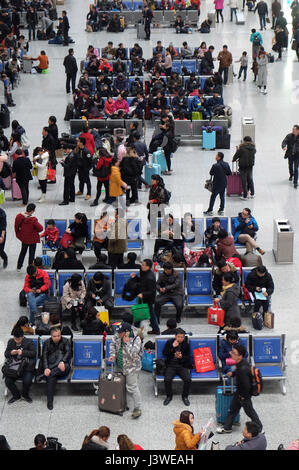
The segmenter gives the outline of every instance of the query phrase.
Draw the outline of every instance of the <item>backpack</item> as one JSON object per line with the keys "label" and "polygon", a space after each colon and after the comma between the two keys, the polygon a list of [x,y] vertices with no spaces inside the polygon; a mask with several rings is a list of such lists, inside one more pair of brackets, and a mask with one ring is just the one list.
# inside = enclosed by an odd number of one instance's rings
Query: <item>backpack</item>
{"label": "backpack", "polygon": [[198,96],[196,94],[193,98],[193,99],[191,103],[191,110],[193,111],[197,111],[201,109],[202,107],[201,101],[200,100]]}
{"label": "backpack", "polygon": [[174,153],[176,152],[179,146],[180,142],[176,137],[174,137],[171,142],[171,152]]}
{"label": "backpack", "polygon": [[101,178],[107,178],[109,175],[109,167],[105,166],[107,165],[102,165],[102,166],[99,170],[95,169],[94,168],[93,173],[96,177]]}
{"label": "backpack", "polygon": [[166,205],[169,201],[171,197],[171,192],[165,188],[164,189],[164,203],[166,203]]}
{"label": "backpack", "polygon": [[257,367],[251,366],[252,384],[251,391],[251,395],[254,396],[258,396],[262,392],[263,382],[262,377],[260,371]]}
{"label": "backpack", "polygon": [[256,46],[259,46],[260,44],[260,40],[258,36],[255,36],[253,40],[253,44]]}

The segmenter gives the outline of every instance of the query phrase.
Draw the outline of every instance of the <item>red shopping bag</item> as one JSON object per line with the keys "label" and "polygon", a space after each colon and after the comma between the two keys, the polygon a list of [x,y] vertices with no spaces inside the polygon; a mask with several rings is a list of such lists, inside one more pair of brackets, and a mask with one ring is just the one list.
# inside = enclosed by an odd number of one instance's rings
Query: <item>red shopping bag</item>
{"label": "red shopping bag", "polygon": [[193,351],[195,368],[197,373],[203,373],[215,370],[215,366],[212,355],[210,347],[203,347],[205,348],[201,348],[195,349]]}
{"label": "red shopping bag", "polygon": [[70,247],[70,246],[73,242],[73,240],[74,240],[72,235],[68,233],[64,233],[63,237],[61,238],[60,242],[59,242],[62,247],[62,248],[66,249]]}
{"label": "red shopping bag", "polygon": [[47,176],[47,180],[50,181],[55,181],[56,179],[56,170],[51,168],[51,163],[48,164]]}
{"label": "red shopping bag", "polygon": [[217,325],[223,328],[224,324],[225,311],[219,307],[218,303],[214,302],[212,308],[211,306],[208,310],[208,323],[210,324]]}

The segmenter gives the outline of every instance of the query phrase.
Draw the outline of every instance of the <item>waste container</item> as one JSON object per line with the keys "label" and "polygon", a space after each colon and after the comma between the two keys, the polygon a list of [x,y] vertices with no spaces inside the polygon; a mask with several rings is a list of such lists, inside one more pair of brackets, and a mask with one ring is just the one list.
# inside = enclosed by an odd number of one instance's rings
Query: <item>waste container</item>
{"label": "waste container", "polygon": [[250,117],[242,117],[241,120],[241,132],[242,142],[245,136],[250,136],[254,144],[255,140],[255,127],[254,118]]}
{"label": "waste container", "polygon": [[276,263],[293,263],[294,232],[293,229],[288,219],[274,219],[274,225],[273,248],[273,252]]}

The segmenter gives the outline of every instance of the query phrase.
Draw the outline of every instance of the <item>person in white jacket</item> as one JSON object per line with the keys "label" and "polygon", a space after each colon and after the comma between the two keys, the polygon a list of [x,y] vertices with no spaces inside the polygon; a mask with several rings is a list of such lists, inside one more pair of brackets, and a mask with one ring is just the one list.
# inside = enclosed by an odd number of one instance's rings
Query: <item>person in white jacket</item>
{"label": "person in white jacket", "polygon": [[42,193],[40,199],[37,201],[40,203],[45,202],[46,197],[47,185],[47,174],[49,158],[49,153],[42,148],[37,146],[34,150],[33,155],[33,162],[37,169],[37,178],[39,182],[41,189]]}
{"label": "person in white jacket", "polygon": [[231,16],[230,22],[231,21],[232,23],[233,19],[233,16],[234,12],[236,17],[237,17],[236,12],[238,8],[238,0],[229,0],[229,1],[228,5],[230,6]]}

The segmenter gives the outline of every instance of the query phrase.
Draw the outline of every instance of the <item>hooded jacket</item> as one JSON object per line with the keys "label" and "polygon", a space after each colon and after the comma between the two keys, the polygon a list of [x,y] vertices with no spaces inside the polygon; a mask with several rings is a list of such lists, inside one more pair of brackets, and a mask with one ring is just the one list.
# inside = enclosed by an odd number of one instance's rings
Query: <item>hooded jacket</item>
{"label": "hooded jacket", "polygon": [[233,236],[229,236],[227,237],[222,239],[218,239],[217,244],[217,246],[216,255],[220,257],[222,256],[226,259],[230,258],[231,257],[237,253],[237,251],[234,244],[234,240]]}
{"label": "hooded jacket", "polygon": [[227,324],[229,323],[231,318],[240,318],[240,309],[238,303],[238,302],[240,295],[240,288],[237,284],[233,284],[232,286],[225,290],[225,291],[219,303],[220,307],[225,310],[225,323]]}
{"label": "hooded jacket", "polygon": [[22,214],[17,214],[15,221],[15,233],[17,238],[23,243],[28,245],[35,244],[40,242],[40,237],[39,232],[43,232],[43,227],[38,221],[36,217],[27,215],[26,213]]}
{"label": "hooded jacket", "polygon": [[[141,340],[139,336],[135,335],[135,331],[133,329],[134,336],[130,338],[129,343],[124,343],[123,348],[123,369],[122,371],[124,376],[138,372],[141,368],[141,361],[143,354],[143,348]],[[113,337],[112,341],[110,345],[110,356],[117,358],[117,355],[121,347],[122,340],[118,332],[116,332]]]}
{"label": "hooded jacket", "polygon": [[[222,277],[224,273],[217,267],[213,278],[213,282],[212,285],[217,295],[221,295],[220,294],[222,290]],[[239,276],[237,270],[237,269],[231,262],[226,263],[230,266],[230,271],[233,275],[234,279],[233,280],[234,283],[238,284],[239,280]]]}
{"label": "hooded jacket", "polygon": [[200,432],[193,435],[191,426],[187,424],[183,423],[182,424],[179,420],[175,420],[173,424],[174,424],[174,432],[176,436],[176,445],[175,450],[197,450],[197,445],[201,436]]}
{"label": "hooded jacket", "polygon": [[233,158],[233,162],[238,161],[240,170],[245,170],[249,169],[253,167],[255,163],[255,159],[256,149],[254,144],[250,142],[243,142],[239,147]]}
{"label": "hooded jacket", "polygon": [[243,439],[239,445],[238,443],[226,447],[225,450],[233,451],[235,450],[256,451],[265,451],[267,448],[267,442],[264,433],[260,433],[256,436],[249,439]]}
{"label": "hooded jacket", "polygon": [[126,183],[122,180],[121,175],[120,168],[114,165],[111,168],[110,178],[110,182],[109,193],[110,197],[117,197],[123,194],[123,191],[122,186]]}

